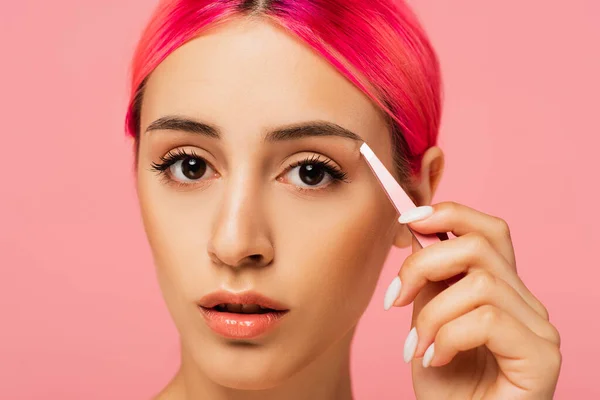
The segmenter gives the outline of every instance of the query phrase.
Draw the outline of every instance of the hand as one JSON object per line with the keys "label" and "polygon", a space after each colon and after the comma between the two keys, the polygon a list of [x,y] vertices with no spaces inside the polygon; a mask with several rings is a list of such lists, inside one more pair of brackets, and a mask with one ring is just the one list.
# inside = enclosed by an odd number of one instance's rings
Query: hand
{"label": "hand", "polygon": [[[451,232],[457,237],[421,248],[413,236],[413,252],[404,262],[398,275],[386,293],[386,307],[407,305],[414,301],[412,327],[405,343],[404,356],[406,362],[412,362],[413,386],[418,399],[536,399],[552,399],[561,366],[560,337],[556,328],[550,323],[547,310],[526,287],[517,274],[514,251],[507,223],[501,219],[453,202],[444,202],[433,206],[433,215],[416,222],[408,222],[409,228],[422,233]],[[462,278],[450,286],[443,281],[463,273]],[[427,207],[418,208],[427,211]]]}

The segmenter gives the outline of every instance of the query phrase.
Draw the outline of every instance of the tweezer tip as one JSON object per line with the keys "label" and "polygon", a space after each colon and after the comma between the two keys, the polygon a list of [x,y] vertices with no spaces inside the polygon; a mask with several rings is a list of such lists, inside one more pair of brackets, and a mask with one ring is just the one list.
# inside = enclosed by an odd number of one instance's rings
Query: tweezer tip
{"label": "tweezer tip", "polygon": [[374,156],[374,152],[371,149],[364,141],[359,150],[364,155],[366,159],[370,161]]}

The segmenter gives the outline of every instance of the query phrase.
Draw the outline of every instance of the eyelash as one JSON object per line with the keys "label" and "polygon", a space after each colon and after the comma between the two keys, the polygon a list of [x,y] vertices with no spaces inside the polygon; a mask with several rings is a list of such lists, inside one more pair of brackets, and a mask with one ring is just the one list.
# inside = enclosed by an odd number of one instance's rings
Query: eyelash
{"label": "eyelash", "polygon": [[186,150],[182,149],[175,149],[177,150],[171,151],[164,156],[160,157],[161,162],[159,163],[152,162],[152,165],[151,169],[155,171],[160,173],[164,173],[174,164],[178,161],[182,160],[186,158],[195,158],[205,160],[196,154],[193,150],[188,153]]}
{"label": "eyelash", "polygon": [[[184,187],[187,187],[191,184],[179,182],[170,178],[168,169],[178,161],[190,158],[200,159],[210,165],[204,158],[196,154],[193,150],[189,151],[182,149],[177,149],[160,157],[161,163],[152,162],[151,170],[157,172],[167,180],[167,182]],[[286,172],[296,167],[306,165],[313,165],[321,168],[332,177],[332,182],[324,188],[326,188],[336,183],[343,182],[348,183],[347,177],[347,173],[338,168],[334,165],[331,165],[331,159],[322,160],[319,155],[312,155],[302,160],[295,162],[286,169]],[[301,191],[310,191],[323,190],[319,188],[315,189],[297,188]]]}
{"label": "eyelash", "polygon": [[[346,180],[347,174],[335,166],[331,165],[331,160],[327,159],[325,160],[321,160],[319,155],[313,155],[308,157],[303,160],[295,162],[287,168],[286,172],[298,166],[308,165],[312,165],[317,166],[324,169],[332,177],[334,182],[342,181],[347,183],[348,181]],[[316,190],[314,189],[308,189],[311,190]]]}

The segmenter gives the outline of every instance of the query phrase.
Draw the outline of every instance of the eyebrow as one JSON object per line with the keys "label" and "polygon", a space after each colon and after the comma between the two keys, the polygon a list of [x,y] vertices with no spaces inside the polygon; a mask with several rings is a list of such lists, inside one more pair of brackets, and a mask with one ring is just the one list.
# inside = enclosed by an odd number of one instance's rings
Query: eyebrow
{"label": "eyebrow", "polygon": [[[360,136],[355,133],[332,122],[317,120],[292,124],[277,128],[268,132],[262,140],[268,142],[295,140],[308,137],[331,136],[335,136],[360,141],[364,141]],[[166,116],[153,121],[145,131],[148,132],[159,130],[173,130],[186,132],[200,135],[216,139],[220,139],[221,135],[220,131],[217,127],[198,121],[189,118],[176,116]]]}

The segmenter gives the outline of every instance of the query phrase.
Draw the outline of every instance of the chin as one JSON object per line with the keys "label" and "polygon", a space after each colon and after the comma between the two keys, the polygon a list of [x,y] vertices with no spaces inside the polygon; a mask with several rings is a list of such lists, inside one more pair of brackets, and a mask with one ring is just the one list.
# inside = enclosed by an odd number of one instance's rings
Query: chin
{"label": "chin", "polygon": [[295,364],[290,358],[283,355],[280,351],[275,354],[275,349],[268,350],[264,349],[264,355],[260,349],[255,348],[248,352],[246,347],[234,346],[226,351],[216,351],[214,362],[205,358],[206,354],[202,355],[202,366],[206,367],[205,373],[210,380],[224,387],[241,390],[264,390],[273,388],[281,385],[297,373],[303,367]]}

